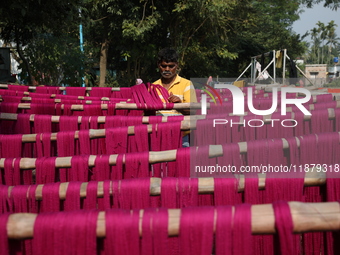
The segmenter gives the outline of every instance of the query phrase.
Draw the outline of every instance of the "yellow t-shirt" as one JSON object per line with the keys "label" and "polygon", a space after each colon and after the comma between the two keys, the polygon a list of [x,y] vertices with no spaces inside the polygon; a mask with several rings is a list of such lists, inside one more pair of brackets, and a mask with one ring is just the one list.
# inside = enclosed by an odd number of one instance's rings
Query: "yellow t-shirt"
{"label": "yellow t-shirt", "polygon": [[[172,92],[172,94],[178,97],[182,100],[183,103],[197,102],[196,93],[193,85],[191,81],[181,77],[177,75],[172,85],[168,88],[168,93]],[[161,110],[163,111],[159,111],[155,114],[160,115],[182,115],[181,113],[176,110]],[[158,84],[162,86],[163,86],[161,79],[158,80],[152,83],[154,84]],[[162,94],[160,96],[163,102],[166,102],[166,100],[162,98]]]}

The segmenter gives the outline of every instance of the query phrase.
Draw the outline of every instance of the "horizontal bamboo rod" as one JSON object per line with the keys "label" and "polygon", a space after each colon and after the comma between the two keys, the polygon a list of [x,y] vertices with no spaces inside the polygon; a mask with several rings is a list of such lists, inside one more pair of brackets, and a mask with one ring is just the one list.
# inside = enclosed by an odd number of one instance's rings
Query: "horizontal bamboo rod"
{"label": "horizontal bamboo rod", "polygon": [[[101,138],[105,138],[107,129],[89,129],[89,138],[92,139]],[[23,143],[27,143],[36,142],[36,139],[37,135],[40,135],[40,139],[42,139],[42,134],[23,134],[22,137],[22,141]],[[182,131],[189,130],[194,128],[193,123],[189,121],[182,121],[181,124],[181,129]],[[127,127],[128,131],[128,135],[134,135],[135,133],[135,127],[133,126],[129,126]],[[50,140],[52,141],[56,141],[57,139],[58,132],[54,133],[51,133],[51,137]],[[147,129],[148,133],[152,133],[153,131],[153,125],[149,124],[151,125],[147,125]],[[75,131],[73,131],[74,133],[74,139],[79,139],[79,130]],[[156,131],[157,129],[157,123],[156,125]]]}
{"label": "horizontal bamboo rod", "polygon": [[[172,150],[156,151],[149,151],[149,163],[152,164],[156,163],[176,161],[177,148]],[[35,169],[35,164],[36,158],[20,158],[20,169]],[[71,167],[71,162],[72,156],[67,157],[56,157],[56,168],[67,168]],[[209,156],[210,158],[223,156],[223,149],[222,145],[209,145]],[[247,142],[239,142],[238,145],[240,149],[240,153],[243,154],[247,153]],[[109,158],[109,165],[115,165],[118,154],[112,154]],[[89,167],[93,167],[97,155],[89,155]],[[285,138],[281,138],[283,142],[283,149],[289,149],[289,143]],[[4,168],[4,164],[5,158],[0,158],[0,168]],[[297,145],[299,148],[300,144],[298,137],[294,137],[297,141]],[[123,159],[123,163],[125,163],[125,156]]]}
{"label": "horizontal bamboo rod", "polygon": [[[0,113],[0,119],[3,120],[13,120],[13,121],[17,120],[18,116],[18,114],[16,113],[2,113],[4,112]],[[95,116],[93,117],[97,118],[97,122],[101,124],[105,124],[106,120],[106,116]],[[61,116],[53,115],[51,115],[51,122],[54,123],[59,123]],[[149,116],[142,116],[142,123],[140,124],[148,124],[149,122]],[[30,122],[34,122],[35,116],[40,115],[38,114],[31,114],[29,118]],[[168,118],[167,116],[163,116],[161,122],[167,122]],[[78,122],[79,123],[83,122],[82,121],[82,117],[84,116],[77,116]],[[190,118],[190,116],[184,116],[184,120],[189,120]],[[128,116],[124,116],[124,117],[128,118]],[[89,123],[91,118],[90,116]],[[203,115],[202,118],[204,117]]]}
{"label": "horizontal bamboo rod", "polygon": [[[340,231],[340,210],[338,202],[309,203],[297,202],[288,202],[290,208],[293,224],[293,233],[301,233],[319,231]],[[274,212],[272,204],[261,204],[259,205],[252,205],[251,210],[251,229],[253,234],[272,234],[276,233]],[[16,213],[10,215],[7,224],[7,235],[9,239],[25,239],[34,237],[33,233],[34,225],[37,214],[27,213]],[[177,236],[180,232],[180,225],[181,209],[168,209],[168,236]],[[106,236],[105,223],[105,212],[99,212],[96,231],[97,237],[102,238]],[[143,210],[139,210],[140,217],[139,232],[140,236],[143,236],[141,225],[142,227]],[[217,212],[216,210],[213,217],[215,217],[214,222],[216,222]],[[199,213],[199,207],[197,207],[197,213]],[[214,227],[214,232],[216,229],[216,224]],[[236,209],[233,206],[233,211]]]}
{"label": "horizontal bamboo rod", "polygon": [[[95,101],[110,101],[110,99],[111,98],[103,97],[97,100],[86,100],[86,98],[82,99],[77,99],[80,100],[84,100],[83,104],[89,104],[98,103]],[[30,97],[22,97],[21,101],[32,101],[32,98]],[[54,103],[62,103],[63,101],[63,99],[59,98],[55,99],[53,99]],[[123,101],[119,103],[122,103],[127,102],[123,100],[121,100]]]}
{"label": "horizontal bamboo rod", "polygon": [[[0,115],[0,120],[13,120],[13,121],[17,120],[18,114],[16,113],[9,113],[1,112]],[[184,116],[184,120],[206,119],[208,115],[186,115],[188,116]],[[329,119],[334,119],[335,117],[335,113],[334,108],[328,108],[328,111]],[[62,116],[52,115],[51,116],[51,122],[54,123],[59,123],[60,117]],[[216,119],[220,117],[218,116],[221,116],[221,118],[225,118],[229,116],[235,116],[231,113],[228,113],[224,114],[214,115],[215,120]],[[103,124],[106,122],[106,116],[96,116],[98,119],[98,123]],[[140,124],[145,124],[149,123],[149,116],[143,116],[142,119],[142,123]],[[292,107],[287,107],[286,112],[293,112],[293,114],[292,118],[294,119],[294,113]],[[34,122],[34,117],[39,114],[31,114],[29,118],[31,122]],[[315,105],[309,105],[308,110],[312,111],[315,109]],[[161,122],[167,122],[168,118],[169,117],[163,116],[161,120]],[[312,116],[304,115],[304,120],[310,120]],[[270,115],[263,116],[263,120],[270,118],[271,116],[272,115]],[[78,118],[78,123],[81,123],[82,117],[83,116],[77,116]],[[340,108],[340,101],[337,101],[337,103],[336,108]],[[242,116],[246,116],[250,113],[248,112],[244,112],[246,113]],[[265,121],[266,123],[270,123],[269,121]],[[281,111],[278,109],[275,112]],[[262,116],[257,116],[260,117]]]}
{"label": "horizontal bamboo rod", "polygon": [[[96,100],[89,100],[82,96],[78,96],[75,98],[70,100],[81,100],[85,101],[82,103],[87,104],[91,104],[96,102],[97,101],[111,101],[111,99],[107,97],[103,97],[99,98]],[[64,99],[60,98],[52,98],[56,96],[57,95],[53,94],[49,97],[51,98],[46,97],[46,99],[49,99],[53,100],[54,103],[59,103],[63,102]],[[23,97],[17,96],[15,97],[20,98],[21,101],[32,101],[32,97],[25,96]],[[5,98],[6,100],[6,95],[0,95],[0,101],[3,102]],[[121,100],[122,102],[120,103],[126,102],[126,100],[122,99]],[[65,100],[69,100],[71,99],[67,99]],[[34,99],[35,98],[37,97],[33,97]]]}
{"label": "horizontal bamboo rod", "polygon": [[[10,85],[6,84],[0,84],[0,88],[3,89],[8,89],[11,84]],[[23,85],[23,87],[28,87],[29,90],[36,90],[37,86],[29,86]],[[111,91],[120,91],[120,87],[112,87]],[[66,90],[66,87],[58,87],[58,89],[62,91]],[[92,87],[85,87],[86,92],[87,91],[91,91],[92,89]],[[15,85],[14,83],[13,85]]]}
{"label": "horizontal bamboo rod", "polygon": [[[45,95],[44,98],[50,98],[52,99],[58,96],[64,96],[61,94],[43,94]],[[88,96],[72,96],[74,100],[84,100],[90,97]],[[24,90],[23,95],[28,97],[33,95],[37,95],[39,93],[25,91]],[[118,99],[116,98],[104,97],[100,97],[99,100],[102,101],[110,101],[112,99]],[[125,101],[125,99],[128,101],[132,101],[130,100],[132,99],[124,98],[117,98]],[[71,96],[69,95],[65,95],[68,97],[67,99]],[[48,96],[50,97],[46,97],[46,95]],[[1,98],[1,94],[0,96]],[[6,96],[5,94],[4,96]]]}
{"label": "horizontal bamboo rod", "polygon": [[[175,103],[172,109],[199,109],[201,108],[201,104],[199,103]],[[115,105],[115,109],[136,110],[144,110],[138,107],[136,103],[116,103]],[[83,111],[84,109],[84,105],[80,104],[72,104],[71,106],[71,110],[76,111]],[[18,109],[30,109],[30,103],[19,103],[18,105]],[[108,104],[106,103],[102,103],[101,105],[100,103],[101,109],[102,110],[107,110],[108,108]],[[161,110],[166,109],[166,104],[163,104],[163,106],[156,110]],[[63,111],[65,104],[61,104],[60,107]],[[2,104],[6,104],[4,103],[0,103],[0,105]]]}
{"label": "horizontal bamboo rod", "polygon": [[[311,171],[305,174],[304,182],[304,186],[320,186],[326,184],[326,174],[321,172],[312,171],[312,168]],[[198,194],[210,194],[214,193],[214,178],[198,178]],[[150,177],[150,196],[157,196],[161,195],[162,178]],[[59,197],[62,201],[66,198],[66,194],[69,182],[64,182],[60,184],[59,193]],[[237,192],[243,192],[245,188],[245,179],[244,175],[234,176],[238,181]],[[265,190],[266,175],[264,174],[258,174],[259,179],[259,190]],[[104,197],[104,182],[98,180],[97,197]],[[88,182],[83,182],[80,187],[80,197],[84,199],[87,195],[87,188]],[[35,196],[37,200],[42,200],[42,191],[45,184],[39,184],[36,188]],[[9,196],[11,196],[11,191],[16,186],[9,186]],[[113,195],[112,184],[110,184],[110,195]]]}
{"label": "horizontal bamboo rod", "polygon": [[[197,127],[197,121],[202,119],[206,119],[207,115],[195,115],[191,116],[184,116],[184,120],[181,123],[181,131],[190,130],[195,130]],[[106,133],[105,129],[89,129],[91,139],[106,137]],[[36,136],[39,134],[22,134],[22,143],[36,142]],[[19,114],[4,113],[0,113],[0,119],[7,120],[16,120],[18,115]],[[271,124],[272,122],[271,115],[266,115],[264,116],[257,116],[262,118],[264,124]],[[333,108],[328,108],[328,119],[331,120],[335,119],[335,112]],[[240,118],[234,125],[243,125],[244,120],[245,122],[244,116],[239,116]],[[51,116],[51,122],[58,123],[60,119],[60,116]],[[98,116],[98,123],[105,123],[106,119],[106,116]],[[128,126],[128,134],[133,136],[134,132],[134,126]],[[149,123],[149,116],[143,116],[141,124],[145,123]],[[51,133],[51,141],[56,141],[58,132],[54,133]],[[307,121],[313,117],[304,114],[304,120]],[[152,125],[147,125],[148,133],[152,133]],[[74,138],[79,139],[79,131],[75,131]],[[219,115],[219,116],[215,116],[215,120],[220,116],[224,119],[229,117],[223,115]],[[162,117],[162,122],[166,122],[168,117]],[[81,123],[82,116],[78,116],[78,123]],[[34,113],[30,117],[30,121],[34,121]],[[293,112],[292,119],[295,119]]]}

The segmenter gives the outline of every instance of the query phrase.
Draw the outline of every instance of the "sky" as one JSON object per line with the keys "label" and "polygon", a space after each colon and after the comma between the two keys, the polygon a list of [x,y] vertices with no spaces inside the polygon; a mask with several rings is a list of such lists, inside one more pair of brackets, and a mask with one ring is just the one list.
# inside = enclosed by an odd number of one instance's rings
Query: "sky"
{"label": "sky", "polygon": [[[315,27],[317,22],[320,21],[326,25],[332,20],[334,20],[335,24],[337,24],[336,31],[337,36],[340,37],[340,10],[338,9],[337,11],[333,11],[329,8],[327,8],[323,7],[323,2],[317,5],[316,6],[315,4],[313,8],[305,8],[303,13],[301,14],[300,15],[300,19],[294,22],[293,25],[293,31],[294,31],[298,34],[303,35],[308,31],[309,31]],[[306,37],[304,41],[311,41],[310,37]]]}

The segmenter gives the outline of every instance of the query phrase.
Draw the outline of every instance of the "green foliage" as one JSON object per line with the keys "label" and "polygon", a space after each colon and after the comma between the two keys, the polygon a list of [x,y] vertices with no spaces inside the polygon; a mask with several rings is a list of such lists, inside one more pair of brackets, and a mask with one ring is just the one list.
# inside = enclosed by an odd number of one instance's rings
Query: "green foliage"
{"label": "green foliage", "polygon": [[302,0],[301,3],[306,5],[309,9],[310,8],[314,5],[320,3],[324,2],[324,7],[326,7],[330,8],[334,10],[338,10],[336,9],[340,8],[340,0]]}
{"label": "green foliage", "polygon": [[12,41],[17,42],[24,46],[37,36],[37,35],[47,33],[53,33],[57,35],[63,34],[63,29],[69,26],[70,23],[75,22],[76,17],[78,17],[79,0],[54,0],[44,1],[22,0],[11,1],[9,0],[3,0],[1,3],[1,7],[0,11],[1,19],[0,24],[1,28],[0,32],[1,38],[8,42]]}
{"label": "green foliage", "polygon": [[[40,84],[45,84],[57,86],[67,85],[72,86],[81,86],[84,74],[82,56],[76,38],[64,37],[55,37],[51,35],[40,35],[25,47],[24,52],[25,56],[31,64],[31,73],[35,80]],[[20,66],[23,70],[21,78],[26,79],[25,75],[27,71],[24,65]]]}
{"label": "green foliage", "polygon": [[[89,84],[98,85],[98,79],[91,75],[92,69],[105,68],[116,75],[106,75],[106,86],[132,86],[136,78],[142,78],[145,82],[154,81],[160,77],[156,69],[156,57],[159,50],[164,47],[173,47],[180,53],[181,75],[188,78],[213,76],[236,77],[249,65],[250,57],[274,50],[287,49],[289,55],[292,59],[303,54],[309,46],[302,42],[303,37],[292,32],[291,26],[299,17],[300,4],[313,5],[321,0],[264,0],[260,1],[244,0],[183,0],[167,1],[133,0],[57,0],[44,1],[24,0],[13,1],[3,0],[0,10],[0,36],[7,41],[17,42],[20,48],[24,49],[23,59],[27,58],[25,70],[32,69],[32,75],[42,83],[80,86],[84,71],[91,78]],[[337,53],[339,49],[334,32],[329,24],[328,31],[321,39],[320,30],[316,29],[309,59],[320,57],[324,51],[324,61],[329,61],[331,56]],[[85,54],[80,54],[78,39],[78,26],[81,22],[83,25]],[[335,8],[339,5],[340,0],[323,0],[328,7]],[[107,66],[100,62],[103,44],[107,52]]]}
{"label": "green foliage", "polygon": [[340,88],[340,79],[338,78],[333,80],[329,83],[328,84],[324,84],[323,87],[332,88]]}
{"label": "green foliage", "polygon": [[333,58],[340,55],[340,39],[335,32],[335,29],[338,25],[332,20],[326,25],[319,21],[316,23],[316,27],[310,30],[310,33],[312,41],[309,51],[306,57],[307,63],[314,64],[326,64],[333,65]]}

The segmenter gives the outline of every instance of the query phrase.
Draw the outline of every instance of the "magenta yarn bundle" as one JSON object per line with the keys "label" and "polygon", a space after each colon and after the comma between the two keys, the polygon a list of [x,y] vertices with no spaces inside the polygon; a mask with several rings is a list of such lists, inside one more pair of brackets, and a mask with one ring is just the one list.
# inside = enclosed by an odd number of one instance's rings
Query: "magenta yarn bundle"
{"label": "magenta yarn bundle", "polygon": [[97,240],[96,231],[98,215],[98,211],[94,210],[88,211],[73,211],[66,213],[62,212],[46,213],[38,214],[34,225],[33,254],[46,254],[46,250],[51,254],[85,254],[92,255],[97,253]]}
{"label": "magenta yarn bundle", "polygon": [[78,96],[85,96],[86,92],[86,88],[84,87],[66,87],[66,93],[67,95]]}
{"label": "magenta yarn bundle", "polygon": [[33,132],[39,134],[37,133],[42,133],[46,132],[47,133],[51,133],[52,131],[52,119],[51,115],[35,115],[34,118],[34,123]]}
{"label": "magenta yarn bundle", "polygon": [[172,109],[173,107],[173,103],[168,103],[167,100],[169,98],[169,94],[167,90],[163,87],[160,85],[148,83],[144,84],[136,85],[132,87],[131,86],[132,97],[137,105],[138,109],[147,109],[154,110],[163,109],[163,103],[159,95],[161,95],[164,100],[166,105],[166,109]]}
{"label": "magenta yarn bundle", "polygon": [[[336,119],[329,119],[329,108],[335,108],[336,104],[331,95],[318,96],[311,118],[307,120],[302,112],[295,107],[283,117],[278,111],[269,116],[279,125],[274,127],[269,124],[256,128],[241,125],[243,121],[255,124],[264,116],[228,116],[227,112],[232,112],[232,101],[224,102],[222,106],[212,104],[206,119],[197,121],[196,130],[191,131],[192,147],[182,148],[181,122],[185,116],[142,116],[142,110],[172,109],[174,105],[166,102],[169,94],[162,86],[148,83],[117,91],[107,88],[66,88],[66,95],[61,95],[59,88],[37,88],[38,93],[57,94],[62,103],[56,103],[47,95],[32,95],[31,109],[19,109],[15,93],[3,99],[11,102],[0,103],[0,112],[19,113],[16,121],[0,120],[0,153],[3,164],[0,177],[0,254],[139,254],[143,255],[156,254],[250,254],[338,254],[338,233],[315,233],[293,234],[293,219],[287,201],[319,202],[340,200],[340,184],[338,178],[328,179],[324,187],[304,187],[304,173],[289,175],[281,173],[266,173],[265,188],[260,190],[258,173],[194,173],[195,166],[231,166],[238,170],[245,166],[278,166],[322,164],[333,166],[339,164],[339,144],[340,110],[334,109]],[[8,240],[6,230],[9,213],[29,212],[38,214],[34,226],[33,238],[29,240]],[[272,203],[277,235],[252,235],[252,205]],[[255,109],[269,109],[272,101],[270,94],[264,95],[265,90],[256,90],[253,101]],[[177,157],[174,162],[149,163],[155,151],[163,153],[164,157]],[[213,118],[224,118],[239,124],[218,126],[212,130]],[[116,109],[116,105],[122,101],[136,104],[139,110],[126,110]],[[99,225],[105,220],[105,237],[96,237],[99,212],[101,216]],[[295,127],[286,128],[278,124],[285,119],[295,119],[299,124]],[[90,129],[105,129],[105,138],[92,138]],[[218,151],[224,154],[219,157],[209,157],[211,144],[218,144]],[[210,177],[209,182],[212,186],[208,192],[199,186],[205,181],[192,176],[199,177]],[[22,143],[22,134],[35,134],[33,143]],[[26,160],[35,165],[34,171],[21,168]],[[231,98],[230,90],[219,90],[223,98]],[[82,104],[82,110],[76,112],[73,108],[73,104]],[[327,173],[327,177],[339,177],[335,174]],[[107,97],[111,101],[101,101],[101,97]],[[61,191],[62,186],[67,186],[66,193]],[[101,109],[102,102],[107,106],[106,110]],[[173,220],[177,220],[176,224],[168,225]],[[299,95],[287,95],[293,99]],[[86,104],[85,100],[92,100],[91,104]],[[56,141],[54,136],[51,132],[57,132]],[[64,167],[65,161],[72,166]],[[134,135],[127,134],[133,129]]]}

